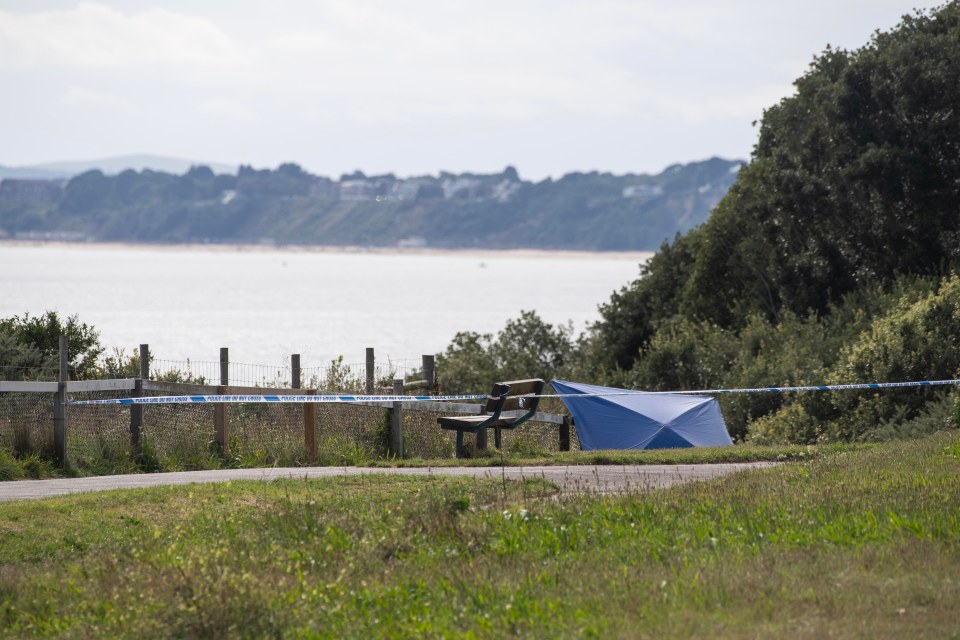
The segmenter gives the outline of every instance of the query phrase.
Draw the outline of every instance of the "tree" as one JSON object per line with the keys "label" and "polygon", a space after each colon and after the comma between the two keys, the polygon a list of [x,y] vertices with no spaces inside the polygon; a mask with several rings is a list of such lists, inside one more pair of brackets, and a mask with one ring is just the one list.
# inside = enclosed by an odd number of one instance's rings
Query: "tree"
{"label": "tree", "polygon": [[639,278],[611,296],[610,301],[599,308],[602,320],[591,327],[591,340],[607,368],[630,369],[636,361],[642,348],[655,333],[659,322],[676,314],[679,309],[679,299],[694,262],[700,236],[696,231],[683,236],[677,235],[672,244],[664,243],[650,261],[641,267]]}
{"label": "tree", "polygon": [[475,393],[488,391],[494,382],[515,379],[540,378],[549,381],[562,372],[569,364],[575,353],[572,337],[572,328],[568,325],[555,326],[545,322],[533,311],[522,311],[518,318],[509,320],[495,338],[490,334],[479,334],[475,332],[458,332],[444,353],[437,355],[437,365],[442,391],[452,393]]}
{"label": "tree", "polygon": [[796,94],[765,111],[750,163],[741,169],[734,184],[704,225],[660,250],[674,254],[650,261],[643,278],[621,292],[602,309],[603,319],[596,331],[618,366],[629,366],[641,345],[651,339],[661,318],[675,313],[691,321],[707,321],[732,329],[742,328],[752,313],[760,313],[775,322],[786,310],[800,316],[829,313],[830,306],[863,286],[889,286],[904,274],[941,277],[960,266],[960,105],[960,3],[953,1],[937,11],[906,16],[892,32],[875,34],[867,46],[852,52],[827,48],[796,83]]}
{"label": "tree", "polygon": [[48,311],[40,316],[32,317],[29,313],[0,320],[0,366],[4,379],[34,379],[55,377],[59,367],[59,339],[61,335],[67,336],[69,343],[69,366],[71,377],[80,379],[97,374],[98,358],[104,350],[99,341],[99,335],[91,326],[80,322],[76,315],[69,316],[64,323],[56,311]]}

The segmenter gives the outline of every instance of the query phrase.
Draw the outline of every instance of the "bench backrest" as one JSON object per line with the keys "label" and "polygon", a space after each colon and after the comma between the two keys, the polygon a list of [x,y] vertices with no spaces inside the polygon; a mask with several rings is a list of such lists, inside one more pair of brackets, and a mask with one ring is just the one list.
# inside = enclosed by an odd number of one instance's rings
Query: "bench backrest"
{"label": "bench backrest", "polygon": [[505,392],[509,394],[509,389],[507,385],[503,383],[495,383],[488,398],[485,408],[485,413],[493,413],[499,409],[502,409],[502,405],[503,401],[501,397]]}
{"label": "bench backrest", "polygon": [[506,391],[506,397],[499,408],[503,411],[525,410],[531,413],[536,411],[540,398],[531,396],[537,396],[541,394],[546,382],[540,379],[527,379],[523,380],[509,381],[495,384],[485,407],[486,413],[492,413],[496,411],[500,402],[499,398],[504,392],[504,387],[508,387]]}

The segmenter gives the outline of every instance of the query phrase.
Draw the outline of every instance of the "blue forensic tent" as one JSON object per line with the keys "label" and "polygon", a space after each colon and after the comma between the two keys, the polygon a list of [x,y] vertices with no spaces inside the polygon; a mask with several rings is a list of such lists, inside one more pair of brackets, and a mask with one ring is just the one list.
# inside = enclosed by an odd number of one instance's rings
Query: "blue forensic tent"
{"label": "blue forensic tent", "polygon": [[[555,380],[552,385],[557,394],[572,394],[561,399],[574,418],[577,433],[583,450],[612,449],[652,449],[731,445],[732,441],[727,431],[718,403],[714,398],[679,394],[650,393]],[[592,396],[588,394],[624,394],[620,395]]]}

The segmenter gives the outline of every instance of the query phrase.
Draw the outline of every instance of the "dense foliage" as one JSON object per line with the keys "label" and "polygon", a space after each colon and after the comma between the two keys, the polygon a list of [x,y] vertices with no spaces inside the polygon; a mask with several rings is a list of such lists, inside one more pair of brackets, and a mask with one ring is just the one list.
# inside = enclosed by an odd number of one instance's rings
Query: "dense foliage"
{"label": "dense foliage", "polygon": [[[960,2],[952,2],[936,11],[908,16],[890,33],[876,33],[867,46],[853,52],[827,48],[796,83],[796,93],[765,112],[752,158],[705,224],[663,245],[638,278],[601,306],[602,320],[576,344],[570,339],[563,375],[576,370],[596,381],[643,389],[696,389],[952,378],[960,374],[960,282],[954,274],[960,269],[960,94]],[[732,435],[743,440],[801,442],[882,438],[926,432],[957,422],[955,392],[912,390],[879,394],[832,393],[793,397],[771,394],[753,394],[721,399]],[[447,350],[448,357],[467,353],[456,343]]]}
{"label": "dense foliage", "polygon": [[67,336],[69,344],[69,357],[68,366],[70,374],[74,379],[86,377],[98,369],[98,359],[104,350],[99,341],[99,336],[93,327],[79,321],[75,314],[63,321],[57,312],[49,311],[42,315],[33,317],[27,314],[0,319],[0,380],[56,379],[59,368],[59,336]]}
{"label": "dense foliage", "polygon": [[94,170],[71,179],[61,191],[12,181],[0,185],[0,236],[82,238],[113,241],[174,242],[274,242],[288,244],[394,246],[399,243],[440,247],[549,248],[592,250],[652,250],[666,238],[701,223],[733,182],[740,162],[717,159],[670,167],[658,175],[576,173],[535,183],[521,180],[513,167],[498,174],[442,174],[401,180],[392,175],[367,176],[358,171],[335,181],[307,173],[292,163],[271,171],[241,167],[237,175],[216,175],[207,167],[195,167],[181,177],[159,172],[129,170],[113,177]]}
{"label": "dense foliage", "polygon": [[494,380],[511,380],[538,378],[549,380],[568,370],[574,350],[571,326],[555,326],[545,322],[533,311],[523,311],[518,319],[508,321],[495,338],[490,334],[479,334],[475,332],[458,332],[444,353],[438,354],[437,363],[442,389],[452,393],[471,393],[489,388]]}

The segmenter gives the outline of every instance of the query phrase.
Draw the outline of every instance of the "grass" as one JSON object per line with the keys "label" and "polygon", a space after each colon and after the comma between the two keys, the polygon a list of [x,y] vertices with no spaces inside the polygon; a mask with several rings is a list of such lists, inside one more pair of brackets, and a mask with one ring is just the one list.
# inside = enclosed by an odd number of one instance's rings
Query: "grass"
{"label": "grass", "polygon": [[564,496],[544,480],[516,483],[467,479],[370,476],[318,481],[241,482],[103,493],[0,505],[0,635],[8,637],[295,637],[307,638],[456,637],[793,637],[808,638],[912,637],[960,638],[960,437],[954,431],[915,441],[890,443],[817,456],[766,470],[644,494],[621,496]]}
{"label": "grass", "polygon": [[31,454],[20,457],[16,457],[7,451],[0,449],[0,481],[8,480],[35,479],[54,477],[60,474],[52,462],[35,454]]}
{"label": "grass", "polygon": [[565,452],[551,452],[547,451],[514,453],[497,451],[492,449],[482,452],[472,452],[472,457],[457,460],[448,458],[436,460],[412,459],[383,459],[367,461],[361,466],[396,467],[453,466],[552,466],[575,465],[632,465],[655,464],[707,464],[741,462],[808,460],[847,451],[854,451],[868,448],[874,445],[852,444],[759,446],[750,444],[739,444],[725,447],[695,447],[683,449],[577,451]]}

